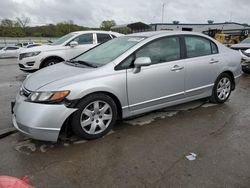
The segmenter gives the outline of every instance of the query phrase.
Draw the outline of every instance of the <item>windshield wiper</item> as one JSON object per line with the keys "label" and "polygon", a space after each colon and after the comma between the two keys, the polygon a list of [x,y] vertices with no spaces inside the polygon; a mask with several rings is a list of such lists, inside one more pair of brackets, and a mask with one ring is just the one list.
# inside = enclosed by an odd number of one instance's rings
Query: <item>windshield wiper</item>
{"label": "windshield wiper", "polygon": [[71,60],[68,62],[72,63],[76,64],[75,63],[88,66],[88,67],[97,68],[98,66],[92,64],[84,61],[79,60],[75,61],[76,60]]}

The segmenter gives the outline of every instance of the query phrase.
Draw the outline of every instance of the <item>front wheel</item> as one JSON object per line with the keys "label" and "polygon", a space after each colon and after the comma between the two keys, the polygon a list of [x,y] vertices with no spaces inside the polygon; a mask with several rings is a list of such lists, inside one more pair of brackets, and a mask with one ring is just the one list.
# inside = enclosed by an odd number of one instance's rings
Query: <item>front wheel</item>
{"label": "front wheel", "polygon": [[214,86],[213,90],[212,95],[210,98],[210,101],[214,103],[223,103],[227,101],[231,93],[232,89],[232,81],[231,77],[227,74],[226,73],[222,73],[217,79]]}
{"label": "front wheel", "polygon": [[78,105],[79,110],[72,116],[71,122],[74,133],[81,137],[85,139],[94,139],[99,138],[103,136],[108,133],[116,122],[117,118],[117,107],[115,103],[112,98],[107,95],[103,94],[92,94],[83,99]]}
{"label": "front wheel", "polygon": [[50,59],[49,59],[44,62],[42,66],[42,68],[44,68],[50,66],[51,66],[60,62],[62,62],[58,59],[54,58]]}

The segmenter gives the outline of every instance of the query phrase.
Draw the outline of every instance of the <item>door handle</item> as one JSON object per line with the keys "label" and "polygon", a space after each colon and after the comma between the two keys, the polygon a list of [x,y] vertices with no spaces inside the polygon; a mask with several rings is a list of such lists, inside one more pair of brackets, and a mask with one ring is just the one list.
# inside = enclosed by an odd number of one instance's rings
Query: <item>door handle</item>
{"label": "door handle", "polygon": [[174,67],[172,67],[171,71],[178,71],[183,69],[185,68],[177,65],[174,65]]}
{"label": "door handle", "polygon": [[212,59],[208,62],[211,64],[215,64],[220,62],[219,61],[214,59]]}

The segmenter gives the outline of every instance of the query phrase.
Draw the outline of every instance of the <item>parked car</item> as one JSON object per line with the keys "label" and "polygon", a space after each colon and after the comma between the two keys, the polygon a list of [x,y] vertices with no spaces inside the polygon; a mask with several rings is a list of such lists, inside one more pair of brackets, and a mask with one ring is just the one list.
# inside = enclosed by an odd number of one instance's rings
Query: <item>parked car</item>
{"label": "parked car", "polygon": [[21,43],[17,43],[16,46],[21,47],[25,47],[29,45],[33,44],[33,42],[25,42]]}
{"label": "parked car", "polygon": [[69,61],[45,68],[33,74],[26,79],[17,95],[16,102],[12,103],[13,111],[13,125],[22,133],[39,140],[56,141],[63,125],[68,126],[78,135],[86,139],[97,139],[110,131],[118,119],[123,119],[140,114],[197,99],[209,97],[213,103],[225,103],[241,77],[241,57],[239,52],[228,48],[211,38],[202,34],[197,34],[189,32],[162,32],[148,32],[129,35],[113,39],[90,50]]}
{"label": "parked car", "polygon": [[14,58],[18,57],[19,51],[20,51],[20,47],[14,46],[11,46],[7,47],[3,47],[0,51],[0,58],[12,58],[16,57]]}
{"label": "parked car", "polygon": [[26,46],[24,47],[26,48],[31,48],[39,46],[43,45],[42,44],[32,43],[34,44],[30,44]]}
{"label": "parked car", "polygon": [[121,35],[121,34],[113,32],[99,31],[81,31],[77,32],[73,32],[66,35],[62,37],[50,45],[46,45],[25,49],[20,53],[19,58],[19,66],[21,70],[33,72],[37,70],[57,63],[74,58],[76,56],[94,47],[100,43],[102,43],[117,37]]}
{"label": "parked car", "polygon": [[245,51],[244,50],[240,50],[240,52],[242,59],[242,68],[243,72],[248,73],[250,73],[250,49],[249,49]]}
{"label": "parked car", "polygon": [[231,45],[231,48],[235,50],[245,50],[250,49],[250,38],[247,38],[245,39],[239,43],[237,44]]}

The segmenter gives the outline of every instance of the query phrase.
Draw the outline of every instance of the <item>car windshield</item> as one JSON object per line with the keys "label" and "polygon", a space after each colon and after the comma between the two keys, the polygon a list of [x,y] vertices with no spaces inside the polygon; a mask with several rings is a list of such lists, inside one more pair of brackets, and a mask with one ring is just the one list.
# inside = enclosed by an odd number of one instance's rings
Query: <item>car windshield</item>
{"label": "car windshield", "polygon": [[245,39],[240,43],[250,43],[250,38],[245,38],[247,39]]}
{"label": "car windshield", "polygon": [[98,67],[106,64],[112,61],[121,55],[129,49],[144,39],[145,38],[139,37],[133,37],[127,36],[125,37],[121,37],[113,39],[96,47],[91,50],[86,52],[79,56],[74,59],[73,61],[78,61],[86,62],[93,65],[98,66]]}
{"label": "car windshield", "polygon": [[71,33],[68,34],[58,39],[50,45],[60,45],[67,41],[68,40],[72,37],[76,35],[77,34]]}

